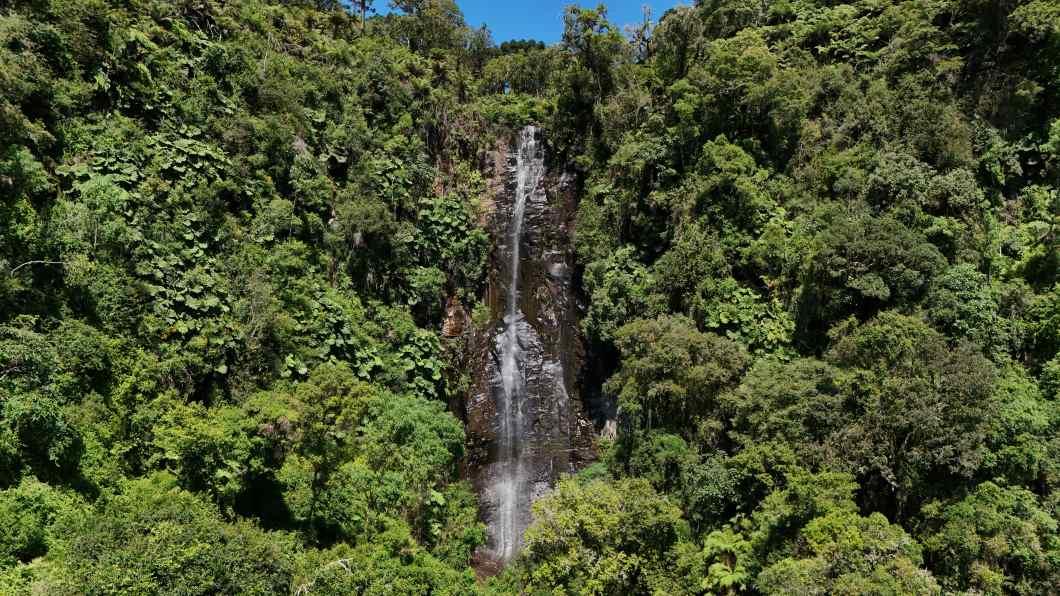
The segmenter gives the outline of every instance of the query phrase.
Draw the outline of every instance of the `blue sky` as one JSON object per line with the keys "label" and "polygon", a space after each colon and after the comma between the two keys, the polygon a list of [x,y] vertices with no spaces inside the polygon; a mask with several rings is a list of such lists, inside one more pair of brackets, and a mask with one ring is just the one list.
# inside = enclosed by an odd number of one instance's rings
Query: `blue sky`
{"label": "blue sky", "polygon": [[[588,7],[595,7],[600,1],[548,0],[456,0],[470,26],[477,27],[485,23],[492,33],[494,41],[498,43],[513,39],[536,39],[549,43],[559,41],[563,31],[563,16],[565,7],[573,3]],[[642,18],[642,6],[647,5],[652,8],[653,20],[657,20],[666,10],[680,4],[693,4],[692,0],[603,0],[608,9],[609,20],[621,27],[627,24],[639,23]],[[386,0],[376,0],[376,7],[381,10],[387,5]]]}

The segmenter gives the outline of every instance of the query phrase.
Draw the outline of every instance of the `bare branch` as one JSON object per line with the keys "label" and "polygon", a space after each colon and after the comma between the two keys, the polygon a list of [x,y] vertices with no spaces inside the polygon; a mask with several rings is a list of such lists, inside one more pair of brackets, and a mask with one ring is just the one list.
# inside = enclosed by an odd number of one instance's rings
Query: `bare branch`
{"label": "bare branch", "polygon": [[18,270],[24,267],[32,265],[65,265],[68,263],[61,261],[55,261],[37,260],[22,263],[11,270],[10,275],[14,275]]}
{"label": "bare branch", "polygon": [[[316,571],[317,576],[321,572],[329,568],[337,566],[343,568],[347,574],[351,574],[352,572],[349,566],[351,561],[350,559],[338,559],[340,560],[333,561],[325,565]],[[315,583],[315,580],[311,580],[299,586],[297,590],[294,592],[295,596],[305,596],[311,593],[310,591]]]}

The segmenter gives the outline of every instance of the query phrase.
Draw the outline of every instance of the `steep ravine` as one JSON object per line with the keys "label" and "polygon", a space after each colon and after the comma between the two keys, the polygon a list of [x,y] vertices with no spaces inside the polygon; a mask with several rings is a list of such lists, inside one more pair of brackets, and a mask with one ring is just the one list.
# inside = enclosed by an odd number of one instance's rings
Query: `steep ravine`
{"label": "steep ravine", "polygon": [[493,198],[496,204],[488,225],[495,240],[488,298],[492,316],[488,331],[478,340],[474,388],[466,403],[469,449],[467,472],[481,498],[482,516],[488,528],[488,543],[477,556],[480,568],[495,569],[510,561],[521,548],[523,533],[531,520],[531,503],[548,492],[561,475],[574,472],[593,457],[593,426],[585,414],[577,381],[584,353],[572,287],[573,256],[570,239],[573,199],[569,176],[551,174],[547,167],[543,132],[534,127],[526,127],[511,142],[497,151],[498,173],[504,178]]}

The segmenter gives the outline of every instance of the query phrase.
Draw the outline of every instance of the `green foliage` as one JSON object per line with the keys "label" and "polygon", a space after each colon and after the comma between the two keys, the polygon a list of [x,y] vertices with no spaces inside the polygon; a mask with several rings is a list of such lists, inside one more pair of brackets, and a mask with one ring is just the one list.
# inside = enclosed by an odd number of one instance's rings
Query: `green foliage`
{"label": "green foliage", "polygon": [[892,313],[884,313],[871,322],[838,339],[831,352],[831,361],[850,369],[842,380],[842,390],[847,400],[856,404],[858,417],[835,437],[836,445],[842,445],[847,459],[858,473],[871,482],[882,482],[890,487],[900,516],[907,499],[924,490],[920,484],[943,473],[966,478],[977,472],[985,454],[984,443],[990,418],[996,415],[999,405],[994,397],[995,369],[977,350],[967,344],[951,350],[941,335],[920,320]]}
{"label": "green foliage", "polygon": [[[547,92],[550,77],[557,67],[562,55],[553,48],[534,45],[524,48],[516,49],[511,46],[511,42],[503,42],[501,49],[501,54],[484,65],[482,72],[483,91],[491,93],[512,94],[542,94]],[[508,52],[503,48],[508,43]]]}
{"label": "green foliage", "polygon": [[841,594],[941,594],[935,580],[928,571],[920,568],[921,554],[916,542],[899,527],[889,524],[884,516],[876,512],[865,518],[853,513],[832,513],[809,522],[800,534],[804,543],[796,557],[781,560],[764,570],[757,578],[762,592],[773,594],[797,594],[818,593]]}
{"label": "green foliage", "polygon": [[[5,3],[0,26],[0,592],[7,593],[588,593],[1048,593],[1057,591],[1057,506],[1060,501],[1060,111],[1060,13],[1050,0],[1005,3],[885,0],[855,2],[707,0],[675,8],[622,34],[603,7],[566,9],[560,43],[492,42],[487,28],[471,29],[452,0],[402,0],[389,14],[370,16],[379,3],[314,0],[162,1],[53,0]],[[526,123],[546,129],[551,169],[569,182],[574,284],[585,340],[578,386],[593,415],[617,411],[600,461],[540,500],[522,559],[487,586],[467,568],[485,539],[474,494],[461,478],[468,453],[459,415],[476,341],[453,342],[439,338],[446,306],[459,301],[481,332],[488,314],[490,150]]]}
{"label": "green foliage", "polygon": [[484,525],[479,521],[478,502],[471,486],[466,483],[455,483],[446,487],[443,492],[433,491],[429,493],[427,510],[424,525],[428,531],[427,541],[433,556],[455,569],[463,569],[471,559],[475,549],[486,543],[486,533]]}
{"label": "green foliage", "polygon": [[1060,478],[1060,473],[1055,464],[1057,450],[1060,446],[1056,439],[1055,429],[1060,420],[1060,413],[1055,402],[1043,396],[1037,385],[1021,368],[1010,366],[1004,370],[998,380],[995,398],[1000,405],[997,415],[991,420],[987,457],[984,463],[983,477],[999,480],[1004,479],[1013,484],[1035,485],[1053,487]]}
{"label": "green foliage", "polygon": [[561,481],[550,496],[534,504],[534,523],[526,532],[524,557],[521,563],[520,578],[526,592],[558,588],[567,592],[595,594],[652,592],[653,588],[665,586],[671,570],[666,565],[667,554],[684,532],[679,510],[664,497],[659,495],[644,481],[628,480],[612,484],[597,480],[584,485],[569,480]]}
{"label": "green foliage", "polygon": [[756,552],[756,563],[765,566],[795,554],[800,544],[799,531],[814,519],[833,513],[850,514],[856,513],[857,508],[853,500],[853,494],[858,485],[850,475],[841,473],[826,473],[814,474],[798,469],[794,469],[785,475],[783,487],[770,493],[752,515],[751,545]]}
{"label": "green foliage", "polygon": [[43,577],[39,589],[53,594],[104,593],[209,594],[217,591],[250,594],[271,594],[285,591],[293,578],[296,546],[289,536],[264,532],[245,521],[226,523],[215,509],[190,493],[177,488],[172,477],[161,474],[124,484],[121,494],[104,494],[93,507],[68,509],[59,516],[52,530],[55,538],[51,553],[56,565],[55,577]]}
{"label": "green foliage", "polygon": [[37,392],[26,392],[12,395],[0,392],[3,404],[0,414],[0,433],[5,459],[3,472],[9,481],[17,477],[24,469],[45,478],[51,479],[68,477],[76,471],[81,454],[81,439],[77,430],[70,422],[61,405],[54,399]]}
{"label": "green foliage", "polygon": [[794,447],[806,464],[819,465],[831,455],[829,441],[831,434],[849,422],[852,413],[846,410],[844,397],[837,386],[838,371],[826,363],[810,359],[800,359],[787,363],[771,359],[763,359],[757,361],[734,391],[724,394],[721,399],[726,417],[730,420],[729,432],[733,440],[746,449],[761,441],[775,441]]}
{"label": "green foliage", "polygon": [[864,318],[887,306],[904,306],[921,297],[933,277],[943,269],[945,260],[936,247],[896,220],[889,218],[876,218],[869,215],[856,215],[852,217],[834,217],[831,224],[818,239],[821,247],[815,258],[804,288],[799,313],[803,334],[810,333],[812,328],[828,327],[850,315],[857,315]]}
{"label": "green foliage", "polygon": [[447,595],[466,594],[474,591],[475,580],[470,570],[460,572],[450,568],[424,551],[402,525],[394,524],[372,542],[356,547],[340,545],[324,551],[308,552],[299,563],[300,573],[295,582],[295,594],[351,594],[382,595],[395,593],[410,594],[440,594]]}
{"label": "green foliage", "polygon": [[43,555],[48,551],[48,539],[50,527],[58,516],[78,506],[76,499],[53,488],[31,477],[22,480],[19,485],[0,492],[0,555],[3,567],[8,567],[17,562],[27,563],[34,559]]}
{"label": "green foliage", "polygon": [[[6,523],[0,593],[288,593],[301,551],[344,541],[371,554],[388,527],[398,528],[374,585],[381,586],[413,545],[423,559],[417,580],[436,575],[466,593],[470,555],[484,540],[474,497],[456,480],[465,435],[439,400],[454,398],[449,362],[437,334],[446,298],[475,302],[482,292],[490,243],[477,210],[487,186],[477,167],[477,150],[493,144],[492,134],[470,124],[469,74],[496,53],[485,32],[468,29],[454,3],[408,3],[406,14],[359,20],[337,2],[218,1],[113,3],[75,0],[7,6],[0,20],[0,434],[0,510]],[[292,529],[291,535],[265,534],[259,527]]]}
{"label": "green foliage", "polygon": [[253,474],[261,472],[265,466],[262,441],[257,437],[252,422],[243,410],[227,406],[208,408],[194,404],[178,405],[167,411],[154,430],[152,446],[155,450],[147,464],[153,468],[168,469],[176,475],[182,487],[192,491],[205,492],[219,502],[230,504],[246,487],[246,480]]}
{"label": "green foliage", "polygon": [[634,259],[632,247],[620,248],[609,260],[593,262],[586,270],[584,283],[586,291],[590,297],[591,305],[582,323],[583,328],[590,338],[600,341],[613,341],[616,331],[625,323],[635,318],[652,317],[662,309],[662,298],[654,291],[654,281],[649,271]]}
{"label": "green foliage", "polygon": [[[555,67],[551,90],[527,92],[556,99],[550,121],[558,150],[585,178],[574,229],[586,304],[582,325],[590,342],[592,369],[619,407],[618,431],[594,477],[645,481],[680,507],[694,532],[668,555],[684,578],[649,588],[670,593],[933,593],[969,590],[996,593],[1050,591],[1042,574],[1024,580],[1019,565],[967,558],[943,565],[950,543],[928,550],[921,513],[961,501],[997,482],[1028,493],[1053,522],[1056,499],[1057,276],[1057,146],[1056,11],[1041,1],[1000,7],[949,2],[776,3],[760,5],[720,0],[669,10],[658,22],[632,31],[626,48],[616,49],[602,10],[570,9],[561,50],[570,58]],[[934,512],[930,529],[945,524]]]}
{"label": "green foliage", "polygon": [[945,588],[951,590],[973,590],[985,593],[1006,593],[1029,594],[1047,592],[1056,585],[1060,542],[1056,518],[1040,506],[1034,494],[1022,488],[1000,486],[991,482],[984,482],[962,499],[947,503],[933,502],[923,508],[924,543],[927,556]]}
{"label": "green foliage", "polygon": [[463,565],[483,537],[476,523],[467,524],[464,535],[449,527],[451,516],[466,516],[466,501],[453,492],[455,510],[446,506],[447,483],[456,478],[456,463],[463,452],[464,433],[458,422],[436,402],[393,394],[359,380],[347,365],[324,365],[311,372],[307,381],[296,386],[293,392],[262,392],[246,404],[257,420],[248,424],[258,430],[249,436],[249,456],[241,460],[234,449],[225,454],[258,475],[266,470],[262,463],[279,456],[280,463],[274,477],[282,488],[282,499],[293,520],[318,541],[327,544],[340,540],[356,543],[377,532],[395,519],[404,520],[425,544],[445,550],[449,559],[463,555]]}
{"label": "green foliage", "polygon": [[714,399],[718,392],[740,375],[747,364],[748,356],[739,344],[714,335],[699,332],[688,318],[678,316],[636,320],[621,327],[615,335],[615,342],[623,357],[623,365],[605,385],[605,390],[617,398],[624,415],[637,425],[649,428],[654,424],[671,427],[687,424],[689,420],[715,409]]}
{"label": "green foliage", "polygon": [[701,549],[696,549],[693,545],[685,543],[678,546],[677,564],[679,577],[683,579],[684,589],[687,593],[702,593],[717,594],[736,593],[746,590],[750,584],[751,576],[746,566],[750,553],[750,543],[742,536],[728,527],[712,532],[705,538]]}
{"label": "green foliage", "polygon": [[985,347],[1005,344],[997,314],[998,306],[996,298],[992,295],[987,278],[969,265],[959,265],[949,270],[937,279],[927,299],[928,317],[935,326],[953,338],[966,338]]}
{"label": "green foliage", "polygon": [[1056,400],[1060,395],[1060,357],[1056,357],[1043,366],[1042,380],[1041,384],[1043,390],[1049,399]]}

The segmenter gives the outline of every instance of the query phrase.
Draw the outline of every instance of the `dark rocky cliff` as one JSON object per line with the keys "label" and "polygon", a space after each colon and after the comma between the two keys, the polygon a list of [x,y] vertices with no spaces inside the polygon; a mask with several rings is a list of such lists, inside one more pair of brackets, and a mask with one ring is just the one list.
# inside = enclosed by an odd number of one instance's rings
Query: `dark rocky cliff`
{"label": "dark rocky cliff", "polygon": [[[520,139],[500,144],[494,154],[493,209],[486,222],[495,241],[489,285],[490,326],[474,338],[474,385],[464,407],[468,438],[468,454],[465,471],[481,497],[482,516],[490,528],[490,542],[479,558],[482,565],[496,565],[510,558],[511,552],[499,536],[502,512],[504,498],[500,493],[507,459],[517,458],[520,479],[515,483],[517,542],[530,520],[530,503],[549,491],[558,477],[576,471],[594,458],[594,430],[580,398],[579,376],[585,357],[572,284],[574,261],[571,234],[576,198],[570,175],[543,170],[543,149],[539,149],[542,173],[534,179],[534,188],[525,188],[524,204],[517,208],[517,195],[521,190],[519,169],[530,156],[519,157]],[[518,369],[520,389],[513,412],[504,411],[503,338],[512,333],[518,337]],[[505,426],[505,416],[520,416],[511,453],[507,453],[503,434],[514,432]],[[520,226],[513,278],[513,218],[522,215]],[[511,295],[518,297],[514,315],[508,304]],[[542,133],[534,131],[538,143]]]}

